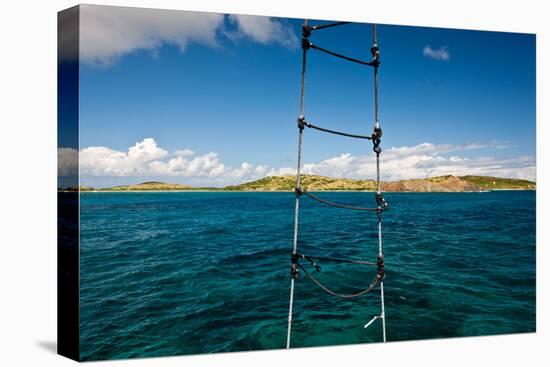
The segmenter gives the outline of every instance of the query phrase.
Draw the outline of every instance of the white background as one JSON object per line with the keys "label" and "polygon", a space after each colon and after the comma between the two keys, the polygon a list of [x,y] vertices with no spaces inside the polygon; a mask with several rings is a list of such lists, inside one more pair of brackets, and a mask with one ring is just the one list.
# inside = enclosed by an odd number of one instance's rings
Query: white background
{"label": "white background", "polygon": [[[68,365],[76,363],[55,354],[56,328],[56,19],[56,12],[76,4],[72,1],[12,1],[2,3],[0,27],[0,238],[0,366],[29,366]],[[547,125],[549,113],[550,35],[547,10],[544,1],[473,1],[469,0],[437,1],[414,0],[404,1],[314,1],[192,0],[184,1],[98,1],[97,4],[120,5],[324,19],[537,33],[537,312],[537,333],[533,334],[363,345],[355,346],[162,358],[112,362],[99,362],[105,365],[162,366],[278,366],[282,365],[319,366],[358,365],[455,366],[474,365],[525,366],[548,365],[550,361],[548,275],[548,252],[545,248],[549,238],[548,221],[548,175],[542,166],[548,165],[549,129]],[[511,49],[509,57],[516,59],[518,68],[522,67],[522,56]]]}

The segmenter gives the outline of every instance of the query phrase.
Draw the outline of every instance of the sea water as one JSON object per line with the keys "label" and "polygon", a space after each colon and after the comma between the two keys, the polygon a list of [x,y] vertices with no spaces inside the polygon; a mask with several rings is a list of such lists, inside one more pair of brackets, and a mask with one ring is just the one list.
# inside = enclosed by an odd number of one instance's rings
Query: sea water
{"label": "sea water", "polygon": [[[284,348],[286,340],[290,278],[289,266],[293,235],[295,197],[292,193],[190,192],[109,193],[82,193],[80,197],[80,296],[81,356],[87,360],[255,350]],[[391,207],[383,216],[382,230],[386,269],[385,296],[387,339],[391,341],[529,332],[535,331],[535,191],[501,191],[480,193],[389,193],[385,196]],[[301,347],[378,342],[382,340],[380,320],[365,330],[363,325],[380,312],[379,289],[358,299],[344,300],[326,294],[302,275],[296,282],[292,339],[292,347]],[[328,207],[303,196],[301,203],[298,248],[303,254],[375,261],[378,252],[376,214]],[[352,292],[367,288],[377,269],[364,265],[337,264],[320,261],[321,272],[308,268],[320,280],[339,292]],[[318,194],[324,198],[348,204],[367,206],[374,203],[374,193],[343,192]]]}

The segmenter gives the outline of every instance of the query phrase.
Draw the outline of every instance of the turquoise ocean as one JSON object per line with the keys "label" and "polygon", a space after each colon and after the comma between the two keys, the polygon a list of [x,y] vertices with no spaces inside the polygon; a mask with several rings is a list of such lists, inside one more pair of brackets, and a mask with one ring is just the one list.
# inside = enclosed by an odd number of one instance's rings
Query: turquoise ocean
{"label": "turquoise ocean", "polygon": [[[290,279],[289,264],[292,245],[295,197],[293,193],[183,192],[129,193],[90,193],[80,194],[80,342],[82,359],[91,360],[272,349],[285,347],[286,338]],[[386,269],[385,288],[387,339],[393,341],[534,332],[536,317],[535,191],[496,191],[479,193],[389,193],[385,196],[391,207],[383,216],[383,239]],[[379,320],[366,330],[362,326],[381,310],[378,290],[354,300],[343,300],[324,293],[304,276],[296,281],[292,346],[301,347],[380,342],[382,337]],[[302,197],[298,251],[308,255],[343,257],[376,261],[377,249],[376,215],[329,207]],[[360,265],[318,262],[322,269],[314,274],[330,287],[342,292],[352,292],[367,287],[376,269]],[[374,193],[355,192],[327,193],[318,195],[333,201],[365,206],[374,203]]]}

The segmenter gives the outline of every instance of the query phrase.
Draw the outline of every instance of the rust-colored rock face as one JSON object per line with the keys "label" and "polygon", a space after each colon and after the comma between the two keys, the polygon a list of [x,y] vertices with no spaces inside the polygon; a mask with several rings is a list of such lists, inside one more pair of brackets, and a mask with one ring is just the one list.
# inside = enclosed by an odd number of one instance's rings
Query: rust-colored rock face
{"label": "rust-colored rock face", "polygon": [[386,182],[382,183],[382,190],[392,192],[454,192],[477,191],[481,191],[485,190],[483,187],[469,182],[459,177],[453,176],[440,176],[442,177],[429,178],[425,179],[405,180],[393,182]]}

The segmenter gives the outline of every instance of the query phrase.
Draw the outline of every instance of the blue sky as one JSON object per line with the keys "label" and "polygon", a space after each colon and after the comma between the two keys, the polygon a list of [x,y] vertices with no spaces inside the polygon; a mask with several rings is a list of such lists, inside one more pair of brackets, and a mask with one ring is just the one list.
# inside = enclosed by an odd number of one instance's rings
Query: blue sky
{"label": "blue sky", "polygon": [[[81,13],[80,124],[80,167],[83,183],[99,187],[155,179],[172,182],[221,186],[274,174],[290,173],[295,170],[301,55],[299,40],[302,20],[258,17],[232,17],[213,14],[86,6]],[[535,35],[379,25],[378,38],[382,62],[379,72],[380,98],[380,122],[384,132],[382,146],[383,180],[436,176],[440,174],[482,174],[535,179]],[[352,132],[370,134],[373,124],[373,81],[371,68],[343,61],[310,49],[308,56],[305,107],[307,119],[321,126]],[[368,142],[351,140],[306,130],[304,134],[304,170],[311,173],[360,178],[373,178],[372,151]],[[315,32],[311,39],[316,44],[352,56],[369,59],[372,36],[370,24],[351,24]]]}

